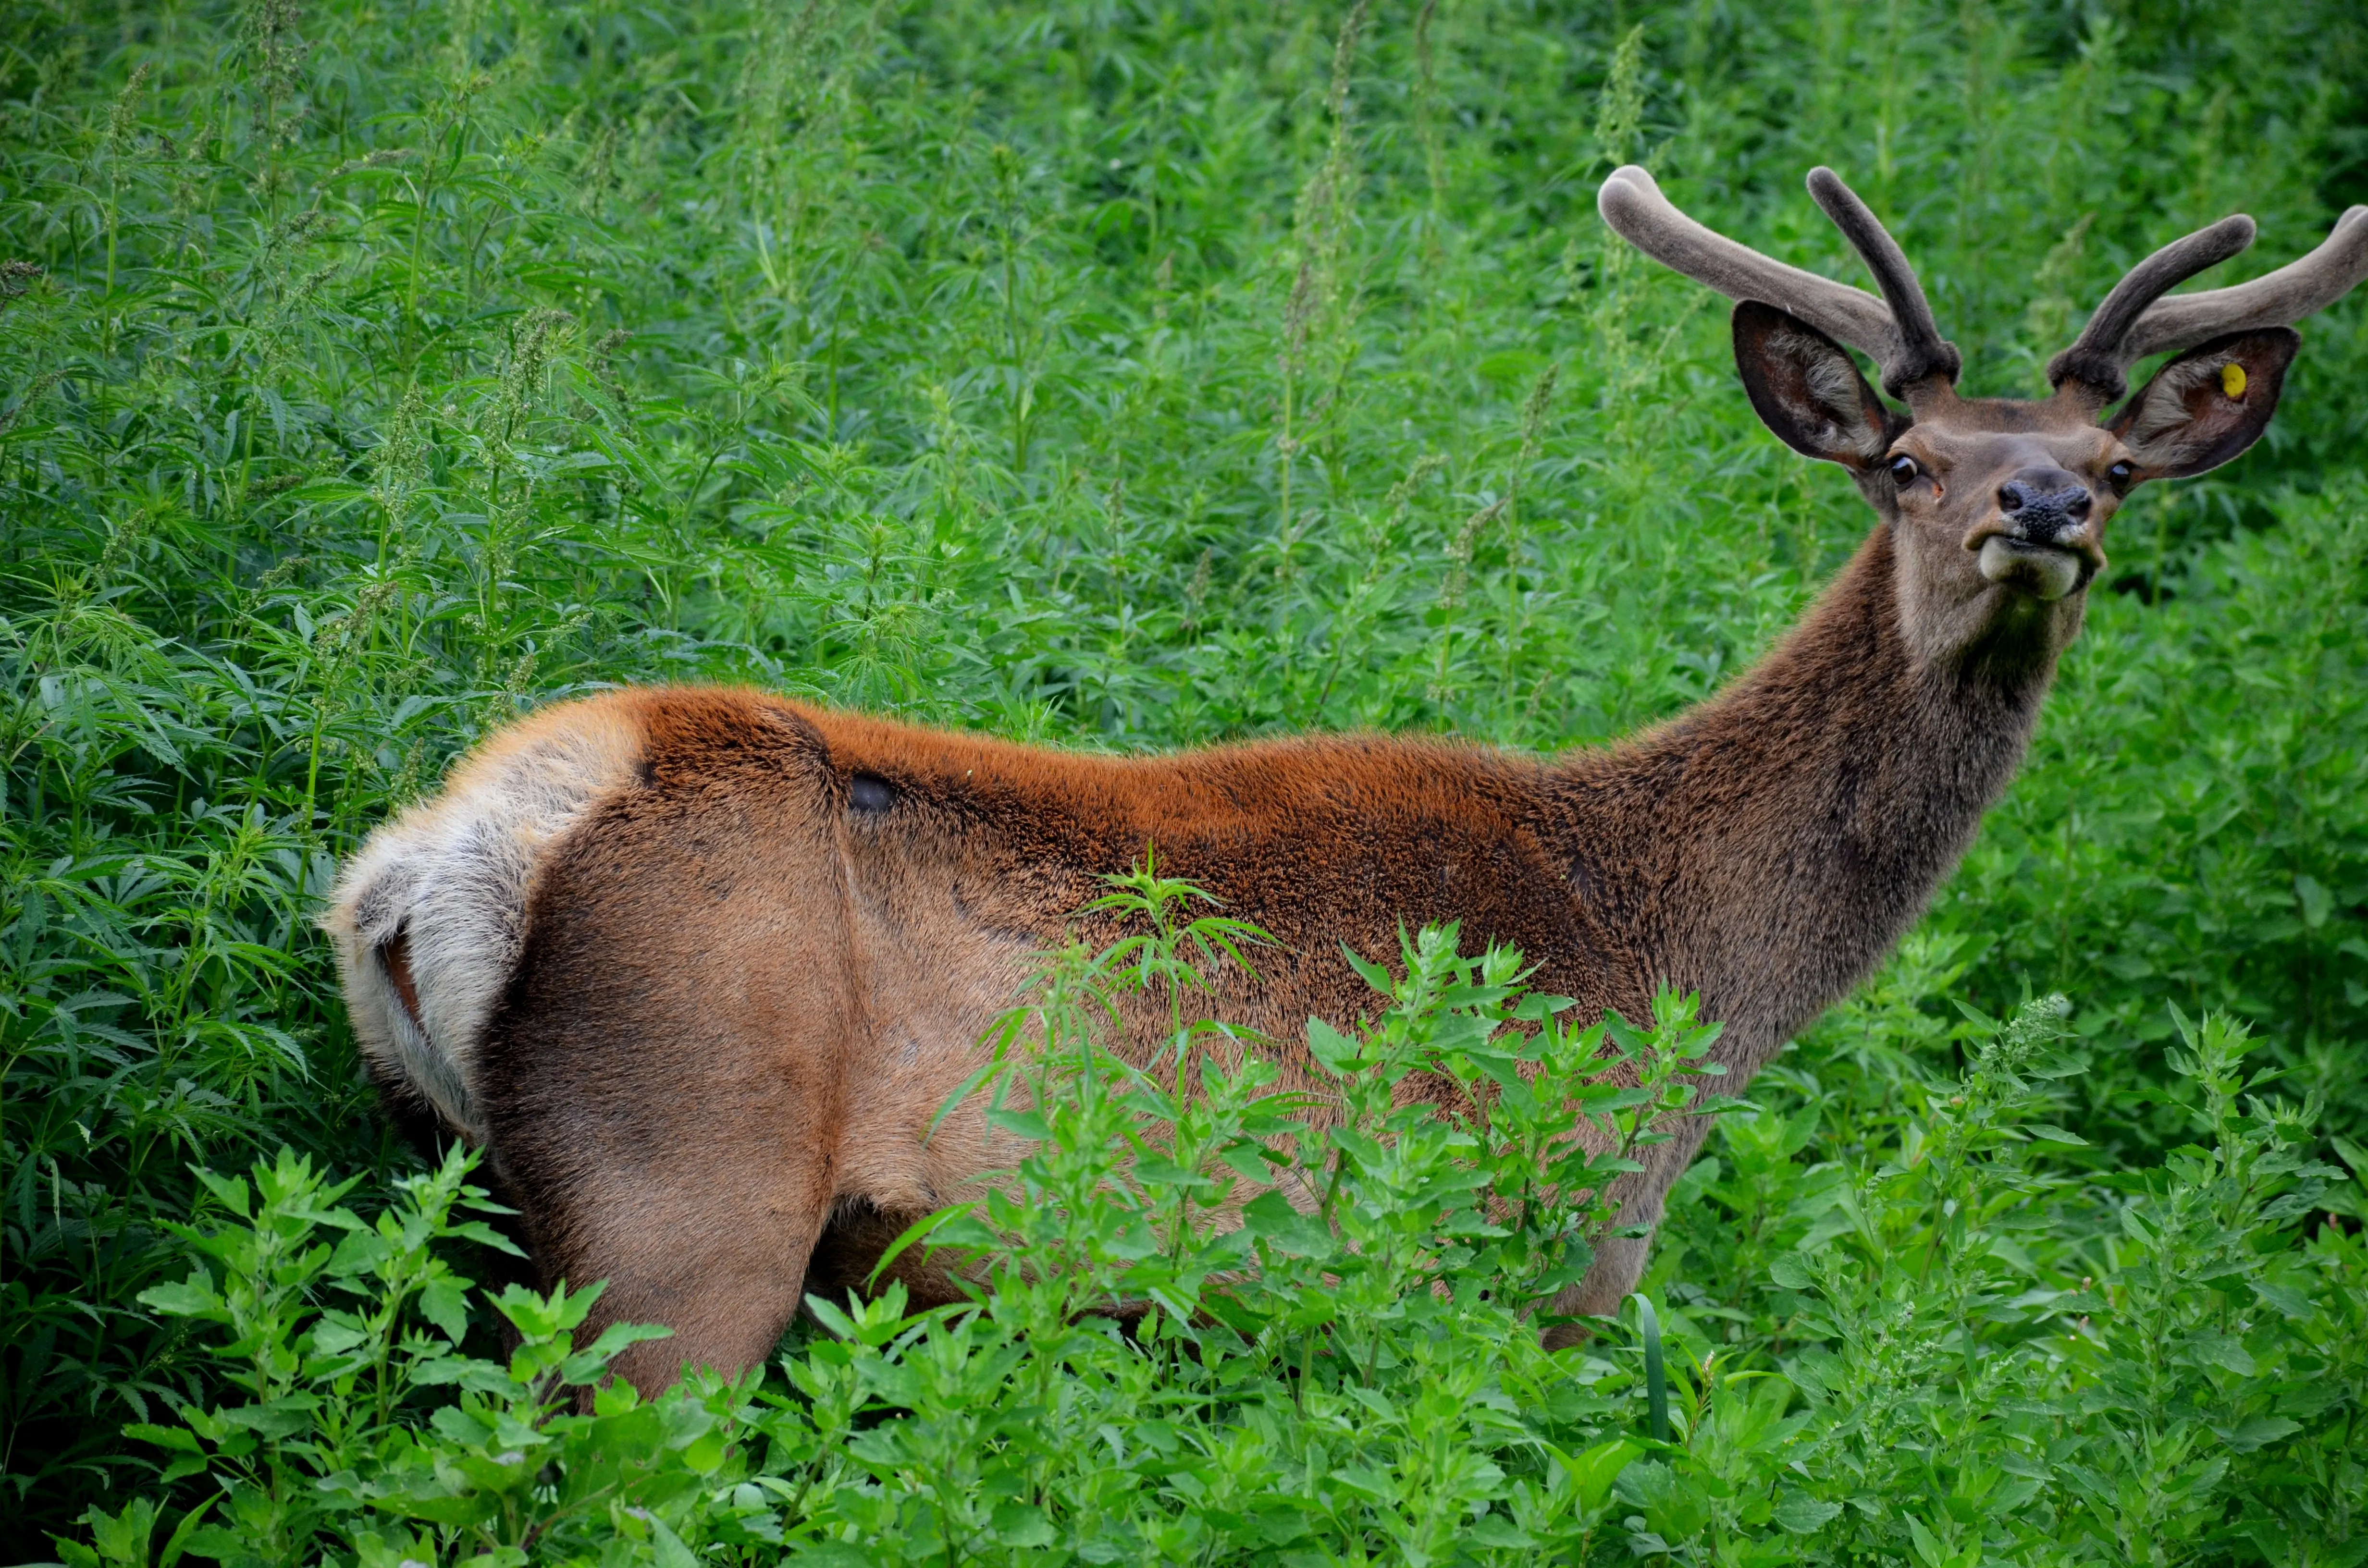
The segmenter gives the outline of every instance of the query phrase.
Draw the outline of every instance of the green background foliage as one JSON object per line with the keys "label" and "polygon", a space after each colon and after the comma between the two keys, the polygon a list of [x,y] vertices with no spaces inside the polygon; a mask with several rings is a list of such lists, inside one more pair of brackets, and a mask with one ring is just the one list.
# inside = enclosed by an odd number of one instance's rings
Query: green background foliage
{"label": "green background foliage", "polygon": [[[2025,392],[2120,270],[2157,244],[2233,209],[2263,223],[2233,279],[2306,249],[2368,185],[2368,26],[2351,5],[1996,3],[1376,7],[1345,50],[1338,8],[1212,6],[39,5],[0,4],[0,1510],[54,1527],[157,1468],[117,1430],[217,1387],[201,1346],[137,1297],[187,1273],[189,1242],[165,1228],[210,1199],[191,1175],[289,1143],[382,1194],[417,1158],[374,1117],[312,917],[338,856],[484,730],[532,704],[615,680],[725,679],[1059,744],[1137,749],[1326,726],[1427,730],[1543,751],[1607,741],[1703,697],[1782,631],[1866,527],[1856,494],[1760,430],[1733,380],[1718,302],[1611,244],[1591,210],[1601,173],[1638,157],[1704,220],[1792,261],[1855,280],[1857,265],[1799,188],[1810,164],[1834,164],[1895,227],[1983,392]],[[2051,1111],[2099,1204],[2194,1131],[2167,1063],[2176,1006],[2248,1017],[2284,1095],[2322,1098],[2327,1133],[2368,1142],[2360,1037],[2368,1020],[2368,565],[2359,525],[2368,308],[2353,299],[2315,321],[2270,438],[2230,470],[2134,500],[2027,768],[1899,965],[1803,1043],[1683,1188],[1653,1279],[1700,1342],[1786,1355],[1766,1270],[1816,1233],[1827,1173],[1891,1151],[1959,1061],[1944,994],[2003,1013],[2030,991],[2064,991],[2090,1062]]]}

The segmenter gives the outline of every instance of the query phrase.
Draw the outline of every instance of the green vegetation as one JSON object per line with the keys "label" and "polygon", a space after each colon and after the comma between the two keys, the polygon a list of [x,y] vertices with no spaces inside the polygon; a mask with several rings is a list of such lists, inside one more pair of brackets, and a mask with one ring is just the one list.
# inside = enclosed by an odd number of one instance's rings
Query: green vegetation
{"label": "green vegetation", "polygon": [[[1183,1104],[1116,1073],[1064,1006],[1162,971],[1063,959],[1030,1028],[1062,1047],[1027,1185],[1074,1195],[1116,1181],[1132,1207],[1052,1203],[953,1222],[998,1282],[985,1312],[905,1323],[886,1304],[795,1337],[762,1386],[547,1415],[598,1360],[563,1343],[575,1302],[461,1286],[496,1266],[455,1163],[430,1170],[376,1119],[311,918],[338,855],[484,731],[530,704],[613,680],[728,679],[1060,744],[1141,748],[1314,727],[1425,728],[1542,750],[1607,740],[1697,699],[1768,645],[1863,531],[1863,504],[1761,432],[1735,384],[1717,302],[1611,244],[1591,211],[1602,171],[1641,157],[1690,210],[1789,260],[1858,276],[1798,180],[1830,161],[1894,223],[1981,392],[2024,392],[2123,266],[2177,232],[2242,208],[2264,229],[2232,277],[2296,255],[2368,188],[2368,19],[2337,1],[1594,6],[1176,6],[174,4],[0,4],[0,1504],[16,1553],[104,1560],[770,1560],[788,1543],[842,1561],[1523,1561],[2356,1563],[2368,1559],[2368,1253],[2353,1164],[2368,1139],[2367,304],[2315,319],[2270,440],[2231,470],[2135,499],[2026,772],[1900,960],[1763,1074],[1680,1187],[1645,1290],[1659,1309],[1666,1444],[1634,1317],[1549,1357],[1492,1278],[1549,1278],[1594,1225],[1580,1179],[1520,1210],[1522,1129],[1418,1128],[1372,1111],[1334,1150],[1339,1234],[1210,1235],[1201,1206],[1252,1119],[1253,1065],[1214,1074]],[[1497,1081],[1511,974],[1431,939],[1375,1031],[1329,1048],[1347,1094],[1419,1062]],[[1160,1290],[1133,1338],[1072,1305]],[[1112,1172],[1129,1138],[1210,1154]],[[1633,1051],[1691,1049],[1676,1013]]]}

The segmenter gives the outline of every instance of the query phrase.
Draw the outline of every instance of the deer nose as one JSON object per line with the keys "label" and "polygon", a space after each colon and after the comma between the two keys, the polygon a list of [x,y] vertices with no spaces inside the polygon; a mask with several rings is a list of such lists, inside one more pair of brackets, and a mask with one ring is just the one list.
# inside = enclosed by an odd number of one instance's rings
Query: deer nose
{"label": "deer nose", "polygon": [[2016,536],[2032,542],[2053,544],[2066,532],[2078,532],[2089,516],[2094,505],[2091,492],[2077,476],[2059,469],[2026,469],[1999,486],[1998,499],[2002,517]]}

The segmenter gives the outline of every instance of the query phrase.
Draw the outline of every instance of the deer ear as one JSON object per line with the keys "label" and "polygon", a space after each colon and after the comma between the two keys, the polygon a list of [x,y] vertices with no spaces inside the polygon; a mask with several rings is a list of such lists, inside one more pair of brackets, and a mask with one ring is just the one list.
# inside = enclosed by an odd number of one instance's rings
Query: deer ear
{"label": "deer ear", "polygon": [[2127,448],[2136,470],[2135,479],[2181,478],[2207,472],[2239,456],[2262,435],[2278,404],[2285,372],[2300,345],[2299,335],[2289,328],[2278,327],[2223,335],[2168,362],[2106,426]]}
{"label": "deer ear", "polygon": [[1738,302],[1733,313],[1733,335],[1738,369],[1756,411],[1770,430],[1798,452],[1861,470],[1884,457],[1905,417],[1893,415],[1870,387],[1845,349],[1821,331],[1773,306],[1748,300]]}

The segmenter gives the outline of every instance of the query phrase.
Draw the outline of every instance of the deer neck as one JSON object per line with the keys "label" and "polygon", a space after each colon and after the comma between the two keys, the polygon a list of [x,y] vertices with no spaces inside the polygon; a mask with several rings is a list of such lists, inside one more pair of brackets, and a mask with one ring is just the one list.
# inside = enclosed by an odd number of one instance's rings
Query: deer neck
{"label": "deer neck", "polygon": [[1944,653],[1920,650],[1910,634],[1891,528],[1880,526],[1798,627],[1726,691],[1623,747],[1574,760],[1565,773],[1573,787],[1574,887],[1628,930],[1659,978],[1702,994],[1705,1015],[1728,1024],[1721,1055],[1748,1074],[1872,970],[1928,903],[2019,765],[2078,609],[2044,619],[2014,612]]}

